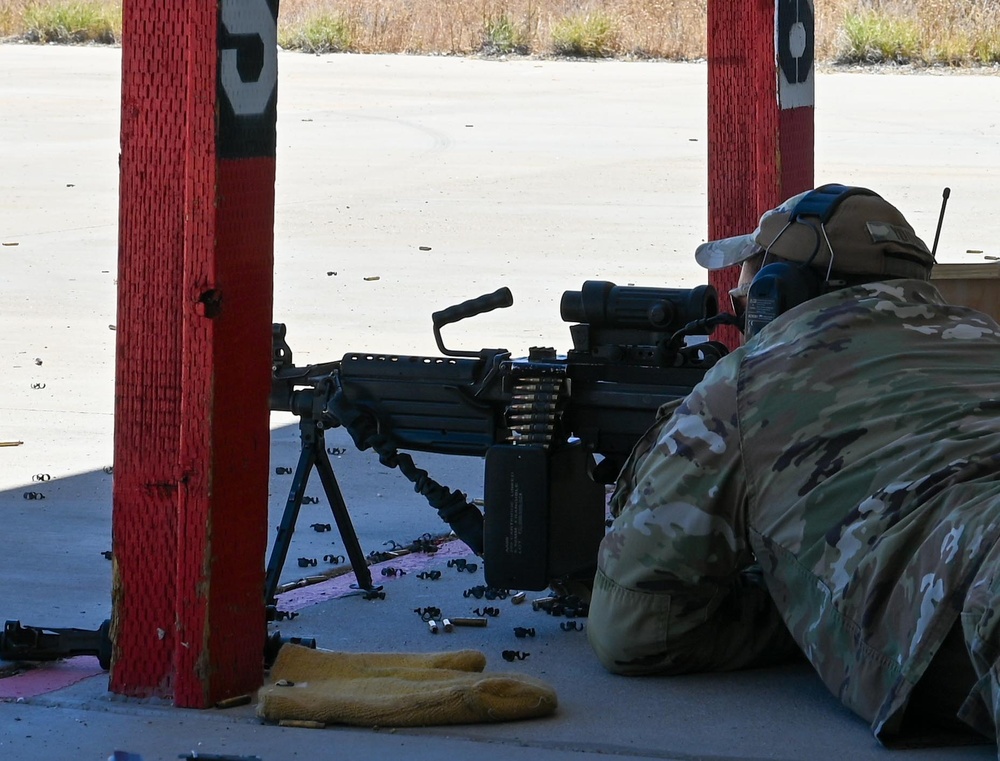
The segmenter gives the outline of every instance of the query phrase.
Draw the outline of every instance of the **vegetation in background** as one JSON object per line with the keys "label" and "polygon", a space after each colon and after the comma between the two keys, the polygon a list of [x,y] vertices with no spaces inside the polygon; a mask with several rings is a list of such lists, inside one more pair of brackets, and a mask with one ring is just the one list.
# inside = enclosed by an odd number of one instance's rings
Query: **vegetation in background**
{"label": "vegetation in background", "polygon": [[1000,4],[992,0],[919,0],[896,0],[892,2],[869,1],[857,3],[843,14],[835,59],[844,63],[889,63],[935,65],[991,64],[1000,62]]}
{"label": "vegetation in background", "polygon": [[352,35],[349,21],[339,14],[324,12],[309,16],[298,25],[280,25],[278,40],[280,46],[289,49],[299,49],[312,53],[330,53],[348,51],[352,49]]}
{"label": "vegetation in background", "polygon": [[488,16],[483,20],[481,52],[486,55],[528,54],[531,49],[530,43],[531,35],[530,27],[531,19],[526,17],[520,24],[505,13],[494,16]]}
{"label": "vegetation in background", "polygon": [[564,18],[557,22],[552,29],[551,44],[553,52],[557,55],[598,58],[609,57],[619,52],[619,36],[616,20],[605,12],[595,12],[576,15]]}
{"label": "vegetation in background", "polygon": [[895,17],[879,13],[870,8],[859,12],[847,14],[843,28],[846,44],[840,60],[844,62],[883,63],[887,62],[905,64],[911,63],[918,55],[920,50],[920,33],[916,21],[910,18]]}
{"label": "vegetation in background", "polygon": [[[707,0],[280,0],[279,42],[283,47],[316,53],[340,51],[367,53],[442,53],[446,54],[611,56],[695,60],[706,57]],[[856,64],[907,63],[917,65],[995,65],[1000,63],[1000,3],[996,0],[815,0],[817,60]],[[121,42],[121,0],[0,0],[0,38],[46,43]]]}
{"label": "vegetation in background", "polygon": [[0,0],[0,36],[14,34],[30,42],[43,43],[77,43],[90,42],[113,44],[121,41],[121,0],[64,0],[60,2],[6,2]]}

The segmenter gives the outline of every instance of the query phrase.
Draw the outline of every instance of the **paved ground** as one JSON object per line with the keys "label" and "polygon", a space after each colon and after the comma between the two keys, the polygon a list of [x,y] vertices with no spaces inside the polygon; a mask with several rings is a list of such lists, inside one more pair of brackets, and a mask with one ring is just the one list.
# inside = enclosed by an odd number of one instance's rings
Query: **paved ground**
{"label": "paved ground", "polygon": [[[429,312],[506,284],[515,292],[515,306],[448,329],[449,343],[470,348],[500,344],[519,354],[537,343],[566,348],[569,336],[558,314],[558,295],[592,277],[642,285],[692,286],[705,280],[689,256],[705,232],[705,65],[696,64],[473,60],[441,57],[280,55],[275,296],[275,319],[286,322],[298,363],[339,358],[347,349],[433,354]],[[559,620],[503,600],[488,627],[433,637],[412,610],[430,604],[465,615],[487,604],[462,596],[478,580],[447,567],[444,557],[415,558],[407,576],[387,580],[385,601],[343,597],[344,580],[286,596],[282,604],[301,613],[281,631],[316,636],[323,648],[354,650],[483,649],[492,671],[516,669],[549,680],[561,697],[558,716],[543,721],[411,731],[293,730],[259,725],[250,708],[197,712],[112,697],[93,663],[82,658],[0,683],[0,758],[104,758],[117,747],[164,760],[192,750],[276,759],[360,755],[560,759],[592,754],[675,759],[986,759],[990,748],[885,752],[804,667],[677,679],[622,680],[601,672],[579,631],[562,631]],[[110,564],[99,554],[110,547],[112,435],[120,50],[0,45],[0,317],[0,442],[24,442],[0,449],[1,570],[0,616],[35,625],[94,627],[110,613]],[[939,259],[981,262],[999,254],[1000,77],[824,73],[817,78],[816,179],[872,186],[901,207],[928,242],[933,238],[942,187],[953,188]],[[365,551],[440,529],[436,518],[401,478],[349,448],[335,463]],[[482,463],[424,455],[417,460],[442,482],[481,496]],[[274,416],[273,465],[294,465],[297,440],[291,418]],[[322,555],[332,549],[330,535],[299,530],[290,557]],[[274,524],[289,481],[274,475],[272,484]],[[324,506],[312,505],[300,517],[300,526],[324,519]],[[506,648],[532,653],[511,665],[499,657]],[[513,626],[534,627],[536,638],[514,639]],[[439,581],[417,579],[420,568],[443,571]],[[283,578],[301,575],[293,560]]]}

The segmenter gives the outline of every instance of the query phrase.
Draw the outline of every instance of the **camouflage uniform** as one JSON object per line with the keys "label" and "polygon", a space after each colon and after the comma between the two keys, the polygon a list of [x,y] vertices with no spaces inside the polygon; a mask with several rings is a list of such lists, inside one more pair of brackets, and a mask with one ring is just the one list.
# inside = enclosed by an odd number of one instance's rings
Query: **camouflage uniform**
{"label": "camouflage uniform", "polygon": [[978,680],[959,716],[990,737],[1000,721],[1000,477],[1000,327],[991,318],[963,307],[946,305],[933,285],[915,280],[892,280],[842,289],[808,301],[782,315],[748,343],[722,360],[682,403],[666,408],[624,467],[611,505],[617,517],[601,548],[588,629],[591,644],[608,670],[628,674],[734,669],[782,658],[796,645],[842,703],[870,723],[876,736],[885,740],[898,730],[908,698],[946,634],[959,617]]}

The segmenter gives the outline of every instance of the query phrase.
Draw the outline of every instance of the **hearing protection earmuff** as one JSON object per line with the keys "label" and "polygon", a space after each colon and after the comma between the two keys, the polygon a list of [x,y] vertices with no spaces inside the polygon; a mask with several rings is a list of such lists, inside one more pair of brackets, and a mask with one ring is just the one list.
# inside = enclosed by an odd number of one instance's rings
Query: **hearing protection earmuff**
{"label": "hearing protection earmuff", "polygon": [[806,265],[783,262],[777,262],[764,266],[755,276],[748,291],[744,334],[748,340],[781,314],[804,302],[821,294],[824,283],[819,273],[813,268]]}
{"label": "hearing protection earmuff", "polygon": [[781,314],[806,301],[821,295],[826,287],[829,270],[825,277],[811,264],[821,247],[822,239],[826,234],[823,228],[842,201],[853,195],[877,195],[866,188],[829,184],[816,189],[804,195],[791,212],[787,224],[770,245],[772,246],[791,225],[797,223],[801,217],[818,217],[818,224],[813,228],[816,235],[816,244],[810,256],[803,262],[774,262],[766,265],[755,275],[748,290],[744,334],[748,340]]}

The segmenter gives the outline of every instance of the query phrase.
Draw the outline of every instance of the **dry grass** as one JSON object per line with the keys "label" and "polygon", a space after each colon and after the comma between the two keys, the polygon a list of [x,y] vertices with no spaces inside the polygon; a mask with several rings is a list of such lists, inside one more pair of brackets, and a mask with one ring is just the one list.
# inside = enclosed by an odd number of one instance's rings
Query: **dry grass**
{"label": "dry grass", "polygon": [[[705,58],[707,0],[280,0],[279,39],[283,46],[318,52],[345,50],[367,53],[527,54],[638,57],[690,60]],[[816,0],[816,57],[822,61],[863,62],[900,62],[955,65],[1000,62],[1000,3],[995,0]],[[40,41],[120,40],[120,0],[0,0],[0,37],[15,36]]]}
{"label": "dry grass", "polygon": [[47,43],[51,42],[68,43],[94,42],[112,44],[120,42],[122,0],[0,0],[0,38],[16,36],[32,42]]}
{"label": "dry grass", "polygon": [[313,18],[336,18],[348,29],[352,50],[369,53],[397,52],[470,54],[482,52],[529,52],[542,55],[555,53],[561,38],[568,47],[567,36],[558,34],[568,24],[576,24],[580,38],[610,22],[614,32],[604,34],[593,44],[605,54],[689,59],[704,57],[706,0],[282,0],[279,38],[292,45],[297,32]]}
{"label": "dry grass", "polygon": [[959,65],[967,63],[984,64],[1000,62],[1000,4],[994,0],[883,0],[849,3],[841,1],[846,7],[839,17],[839,27],[835,36],[834,58],[844,61],[913,63]]}

